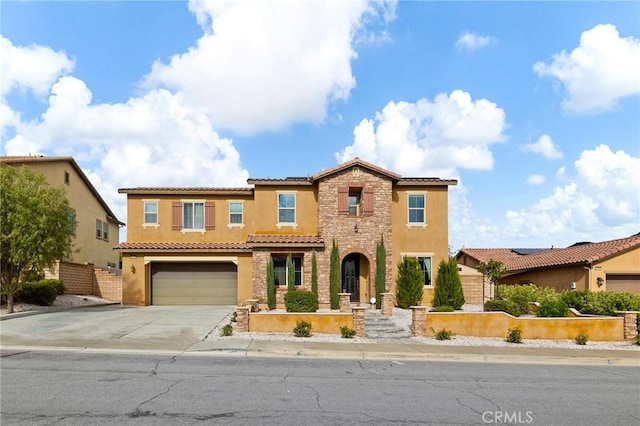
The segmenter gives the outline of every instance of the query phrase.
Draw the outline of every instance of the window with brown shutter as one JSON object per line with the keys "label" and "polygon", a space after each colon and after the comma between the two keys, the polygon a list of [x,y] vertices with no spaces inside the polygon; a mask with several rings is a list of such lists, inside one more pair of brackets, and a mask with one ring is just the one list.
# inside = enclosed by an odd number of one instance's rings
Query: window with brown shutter
{"label": "window with brown shutter", "polygon": [[215,229],[215,203],[212,201],[209,201],[205,202],[205,229],[207,230],[211,230]]}
{"label": "window with brown shutter", "polygon": [[349,188],[347,187],[339,187],[338,190],[338,213],[347,215],[349,213],[348,198],[349,192]]}
{"label": "window with brown shutter", "polygon": [[362,203],[362,215],[367,216],[373,215],[374,209],[374,191],[373,187],[368,186],[363,188]]}
{"label": "window with brown shutter", "polygon": [[172,229],[175,230],[181,230],[182,228],[182,203],[180,202],[173,202],[172,205]]}

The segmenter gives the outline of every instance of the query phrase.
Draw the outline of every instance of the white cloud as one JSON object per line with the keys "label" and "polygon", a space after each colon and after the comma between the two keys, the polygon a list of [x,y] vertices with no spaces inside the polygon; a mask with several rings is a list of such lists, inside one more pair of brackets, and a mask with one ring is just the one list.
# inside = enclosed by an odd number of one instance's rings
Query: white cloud
{"label": "white cloud", "polygon": [[553,141],[549,135],[545,134],[539,137],[538,141],[532,144],[528,144],[523,146],[523,150],[539,154],[548,159],[559,159],[563,156],[562,152],[558,150]]}
{"label": "white cloud", "polygon": [[480,48],[485,47],[498,41],[493,36],[488,36],[478,35],[470,32],[466,32],[461,34],[459,38],[456,43],[456,47],[462,50],[474,51]]}
{"label": "white cloud", "polygon": [[584,150],[575,164],[576,174],[570,182],[555,188],[553,194],[540,200],[531,207],[517,211],[508,211],[506,215],[505,238],[532,240],[538,241],[544,239],[553,243],[555,235],[562,235],[575,241],[583,240],[596,241],[610,239],[613,232],[622,237],[636,233],[639,225],[640,209],[640,159],[621,151],[613,153],[607,145],[601,145],[592,150]]}
{"label": "white cloud", "polygon": [[567,110],[578,113],[595,112],[612,109],[620,98],[640,94],[640,41],[632,37],[622,38],[619,34],[615,26],[608,24],[602,24],[582,33],[579,46],[568,53],[564,50],[553,56],[552,63],[537,62],[532,69],[541,77],[549,76],[560,80],[565,87],[566,95],[563,105]]}
{"label": "white cloud", "polygon": [[405,175],[434,176],[447,178],[458,175],[457,169],[490,170],[493,166],[493,156],[488,146],[503,140],[503,132],[505,128],[505,112],[495,104],[485,99],[473,100],[470,94],[459,89],[449,94],[438,94],[433,101],[422,99],[415,103],[403,102],[390,102],[376,115],[375,119],[363,119],[354,130],[354,142],[335,155],[338,161],[348,161],[356,156]]}
{"label": "white cloud", "polygon": [[278,130],[296,122],[322,122],[326,117],[327,106],[331,101],[346,99],[356,84],[351,68],[351,60],[357,56],[352,44],[358,40],[372,40],[371,28],[374,22],[393,20],[396,1],[303,2],[282,0],[274,2],[234,1],[191,1],[189,7],[206,33],[186,53],[173,56],[168,64],[156,62],[145,82],[152,87],[164,87],[184,93],[185,104],[205,110],[217,128],[225,128],[246,134],[267,130]]}
{"label": "white cloud", "polygon": [[544,175],[538,174],[534,174],[529,176],[528,175],[526,182],[529,184],[534,185],[538,185],[542,184],[546,181],[546,177]]}

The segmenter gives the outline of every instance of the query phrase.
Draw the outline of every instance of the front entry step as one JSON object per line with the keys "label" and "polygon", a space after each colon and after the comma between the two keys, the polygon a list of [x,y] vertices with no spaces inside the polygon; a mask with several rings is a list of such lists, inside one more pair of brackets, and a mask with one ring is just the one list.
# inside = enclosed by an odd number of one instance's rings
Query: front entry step
{"label": "front entry step", "polygon": [[365,333],[366,337],[374,339],[402,339],[411,337],[411,333],[403,327],[399,326],[389,317],[382,316],[379,311],[371,310],[365,310]]}

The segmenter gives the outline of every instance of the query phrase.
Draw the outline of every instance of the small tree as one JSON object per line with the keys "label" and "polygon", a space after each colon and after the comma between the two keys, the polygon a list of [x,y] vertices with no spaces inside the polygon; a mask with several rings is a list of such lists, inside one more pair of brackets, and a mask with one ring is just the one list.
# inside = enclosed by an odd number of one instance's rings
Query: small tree
{"label": "small tree", "polygon": [[476,269],[489,279],[494,288],[494,294],[498,295],[498,286],[500,277],[507,271],[503,263],[503,262],[490,259],[488,263],[480,262]]}
{"label": "small tree", "polygon": [[396,299],[397,306],[403,309],[407,309],[411,306],[419,305],[422,299],[423,295],[424,276],[423,275],[417,259],[413,257],[405,257],[398,263]]}
{"label": "small tree", "polygon": [[454,258],[450,258],[448,261],[442,260],[439,265],[436,282],[433,304],[434,307],[445,306],[450,306],[456,309],[460,309],[465,303],[461,282],[458,271],[457,262]]}
{"label": "small tree", "polygon": [[288,292],[292,292],[296,291],[295,282],[295,269],[291,254],[290,253],[287,257],[286,263],[287,271],[287,290]]}
{"label": "small tree", "polygon": [[379,309],[381,308],[381,294],[385,292],[386,280],[386,254],[383,237],[382,236],[380,240],[377,244],[376,251],[376,264],[375,279],[376,301],[376,308]]}
{"label": "small tree", "polygon": [[318,295],[317,284],[317,263],[315,250],[312,250],[311,261],[311,290],[314,294]]}
{"label": "small tree", "polygon": [[339,250],[334,237],[333,241],[331,253],[330,258],[330,309],[339,309],[339,295],[341,287],[340,260],[339,255]]}
{"label": "small tree", "polygon": [[42,173],[31,170],[26,166],[20,168],[4,165],[0,169],[0,282],[2,294],[7,297],[7,311],[12,314],[15,294],[20,290],[21,283],[26,275],[35,276],[42,276],[44,270],[53,267],[55,261],[68,259],[72,251],[72,230],[75,226],[75,219],[63,189],[49,185]]}
{"label": "small tree", "polygon": [[269,309],[275,309],[276,303],[275,279],[275,275],[273,259],[270,256],[267,263],[266,279],[267,277],[267,304]]}

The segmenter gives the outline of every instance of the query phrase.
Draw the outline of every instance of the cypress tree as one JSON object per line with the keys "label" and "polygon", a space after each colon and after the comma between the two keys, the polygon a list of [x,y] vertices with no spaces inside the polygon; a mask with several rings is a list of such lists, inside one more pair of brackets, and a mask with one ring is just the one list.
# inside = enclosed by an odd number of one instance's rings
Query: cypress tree
{"label": "cypress tree", "polygon": [[446,306],[450,306],[456,309],[460,309],[465,302],[461,283],[455,258],[452,258],[447,261],[443,260],[439,264],[433,303],[433,307]]}
{"label": "cypress tree", "polygon": [[269,309],[275,309],[276,303],[275,278],[275,274],[273,260],[270,256],[267,263],[267,269],[266,273],[267,279],[267,304]]}
{"label": "cypress tree", "polygon": [[315,250],[312,250],[311,263],[311,290],[316,296],[316,298],[318,294],[317,285],[317,266],[316,255]]}
{"label": "cypress tree", "polygon": [[295,269],[291,254],[290,253],[287,257],[286,263],[287,271],[287,290],[288,292],[292,292],[296,291],[295,282]]}
{"label": "cypress tree", "polygon": [[339,295],[341,287],[340,264],[339,251],[334,237],[333,241],[330,259],[330,309],[339,309]]}
{"label": "cypress tree", "polygon": [[385,292],[386,278],[386,254],[383,237],[381,239],[377,244],[376,251],[376,266],[375,279],[376,301],[376,308],[379,309],[381,308],[381,294]]}
{"label": "cypress tree", "polygon": [[411,306],[419,305],[423,296],[423,291],[424,279],[422,271],[416,258],[412,257],[404,257],[398,264],[396,299],[397,306],[403,309],[407,309]]}

